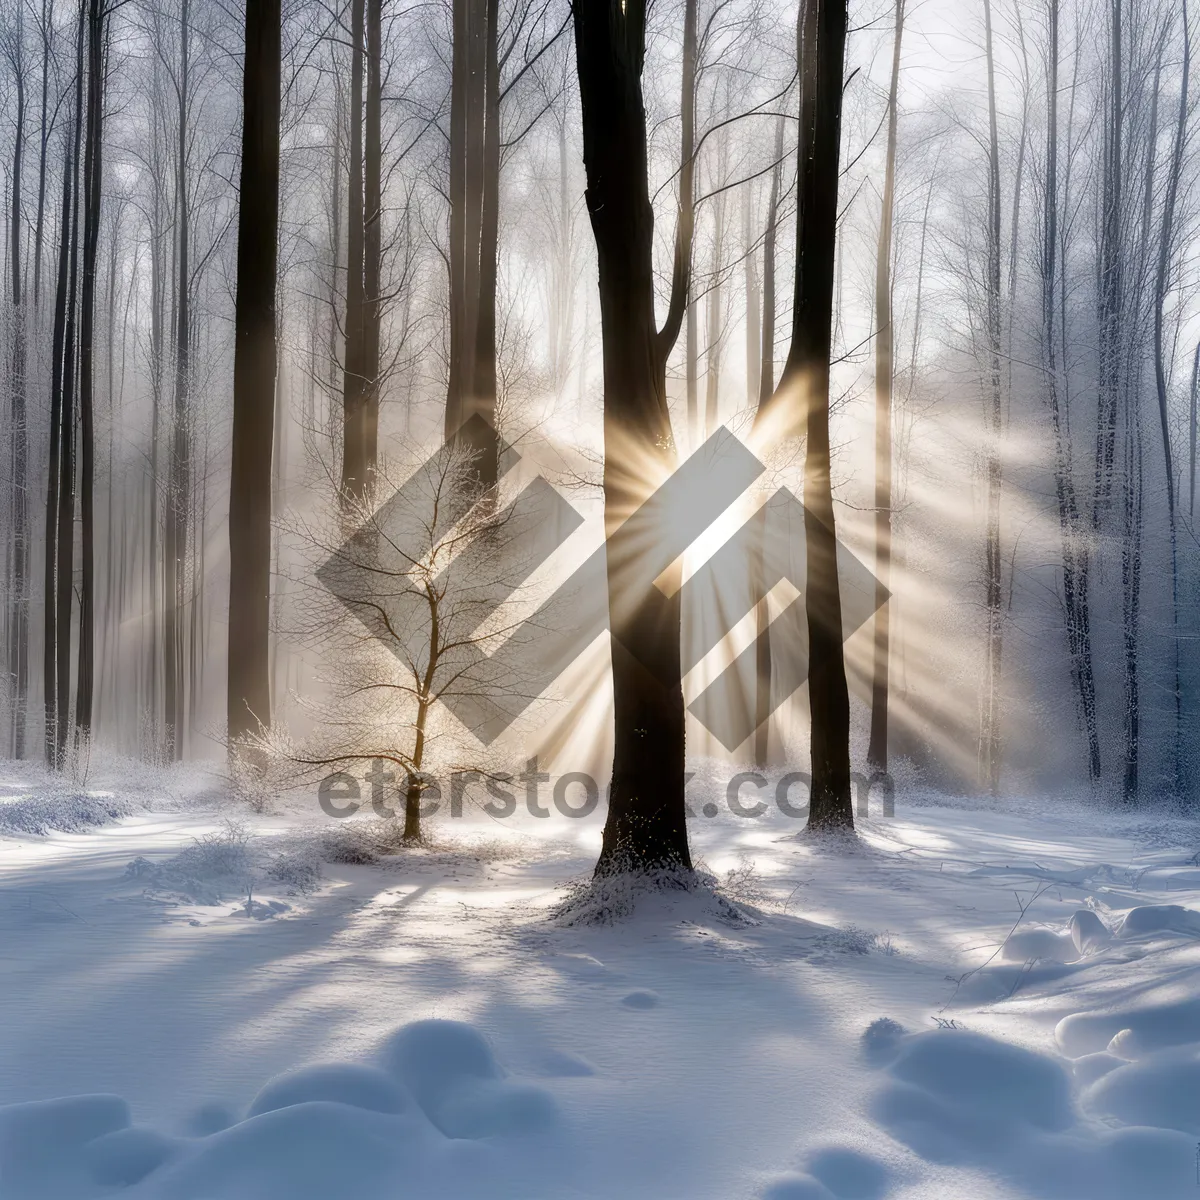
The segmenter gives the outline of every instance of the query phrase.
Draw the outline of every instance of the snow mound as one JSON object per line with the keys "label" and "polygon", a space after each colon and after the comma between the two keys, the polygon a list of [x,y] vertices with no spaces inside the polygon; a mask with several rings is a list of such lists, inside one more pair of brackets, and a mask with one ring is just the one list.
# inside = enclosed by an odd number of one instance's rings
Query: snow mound
{"label": "snow mound", "polygon": [[1010,1179],[1028,1196],[1054,1200],[1180,1200],[1195,1195],[1195,1140],[1185,1132],[1200,1115],[1200,1106],[1190,1097],[1200,1092],[1200,1072],[1143,1071],[1125,1066],[1108,1071],[1086,1094],[1086,1107],[1100,1116],[1138,1121],[1137,1127],[1100,1130],[1081,1119],[1074,1106],[1067,1071],[1059,1060],[967,1031],[941,1030],[905,1037],[871,1106],[873,1116],[895,1139],[931,1163],[988,1170]]}
{"label": "snow mound", "polygon": [[419,1182],[440,1149],[428,1127],[414,1118],[381,1114],[329,1102],[307,1102],[252,1117],[199,1142],[193,1151],[148,1178],[134,1195],[159,1200],[295,1200],[324,1200],[336,1196],[354,1196],[356,1200],[378,1200],[422,1196]]}
{"label": "snow mound", "polygon": [[382,1050],[383,1066],[408,1087],[432,1123],[449,1138],[468,1138],[535,1133],[556,1125],[558,1113],[553,1098],[542,1088],[509,1080],[495,1059],[485,1038],[471,1026],[460,1022],[432,1019],[408,1024],[391,1037]]}
{"label": "snow mound", "polygon": [[481,1034],[468,1024],[437,1020],[412,1023],[393,1034],[383,1048],[380,1065],[329,1063],[300,1068],[273,1079],[258,1093],[245,1119],[196,1137],[178,1138],[131,1124],[129,1105],[118,1096],[83,1096],[0,1108],[0,1192],[6,1200],[95,1200],[116,1195],[132,1200],[274,1200],[477,1200],[478,1196],[522,1198],[560,1194],[557,1188],[544,1188],[549,1168],[559,1160],[554,1142],[540,1135],[559,1129],[558,1107],[547,1091],[508,1077]]}
{"label": "snow mound", "polygon": [[220,1102],[210,1101],[201,1105],[190,1114],[184,1124],[185,1130],[189,1135],[202,1137],[224,1130],[237,1122],[237,1115],[230,1107]]}
{"label": "snow mound", "polygon": [[1062,1019],[1055,1028],[1056,1040],[1063,1053],[1072,1059],[1107,1050],[1114,1038],[1120,1035],[1120,1057],[1128,1059],[1137,1058],[1164,1049],[1200,1041],[1200,998],[1150,1006],[1117,1008],[1106,1012],[1073,1014]]}
{"label": "snow mound", "polygon": [[1069,964],[1101,950],[1111,942],[1113,934],[1096,913],[1090,909],[1080,909],[1074,913],[1065,929],[1044,925],[1036,925],[1012,931],[1001,949],[1001,957],[1004,961],[1021,963],[1042,962]]}
{"label": "snow mound", "polygon": [[1082,1056],[1072,1064],[1074,1078],[1081,1086],[1087,1086],[1118,1067],[1125,1065],[1125,1060],[1106,1052],[1099,1052]]}
{"label": "snow mound", "polygon": [[1079,957],[1079,951],[1071,930],[1058,930],[1043,926],[1034,926],[1027,928],[1014,930],[1008,937],[1002,947],[1001,956],[1005,961],[1021,963],[1040,960],[1061,963],[1071,963]]}
{"label": "snow mound", "polygon": [[1072,916],[1069,926],[1070,933],[1077,951],[1084,955],[1093,953],[1109,943],[1113,934],[1096,913],[1089,909],[1080,909]]}
{"label": "snow mound", "polygon": [[831,1147],[819,1151],[811,1157],[808,1169],[810,1174],[824,1185],[839,1200],[882,1200],[889,1188],[889,1170],[874,1158],[854,1150],[838,1147]]}
{"label": "snow mound", "polygon": [[890,1172],[881,1162],[857,1151],[841,1147],[830,1147],[818,1151],[811,1156],[807,1172],[786,1175],[772,1182],[762,1194],[762,1200],[882,1200],[889,1192]]}
{"label": "snow mound", "polygon": [[1044,1056],[970,1031],[936,1030],[906,1037],[889,1069],[891,1081],[876,1099],[876,1118],[899,1139],[933,1162],[956,1163],[975,1152],[988,1151],[1017,1140],[1029,1129],[1052,1131],[1066,1129],[1072,1122],[1070,1084],[1062,1065]]}
{"label": "snow mound", "polygon": [[1102,1076],[1084,1096],[1085,1107],[1099,1115],[1115,1118],[1128,1125],[1149,1126],[1178,1130],[1185,1133],[1200,1134],[1200,1055],[1193,1049],[1183,1060],[1175,1049],[1138,1062],[1121,1065]]}
{"label": "snow mound", "polygon": [[623,1006],[634,1009],[647,1010],[657,1007],[660,1002],[660,996],[655,992],[648,989],[638,989],[627,994],[620,1000]]}
{"label": "snow mound", "polygon": [[111,1095],[86,1095],[0,1108],[0,1192],[9,1200],[28,1195],[32,1197],[68,1195],[64,1189],[83,1181],[82,1152],[87,1145],[99,1138],[127,1128],[130,1123],[130,1110],[124,1099]]}
{"label": "snow mound", "polygon": [[140,1182],[151,1173],[178,1155],[183,1142],[150,1129],[129,1127],[103,1135],[83,1146],[83,1160],[89,1174],[96,1183],[107,1186],[126,1187]]}
{"label": "snow mound", "polygon": [[1117,933],[1119,938],[1126,938],[1166,932],[1200,936],[1200,913],[1177,905],[1148,905],[1130,909]]}
{"label": "snow mound", "polygon": [[322,1101],[334,1102],[369,1111],[396,1114],[411,1108],[411,1101],[397,1083],[380,1069],[364,1065],[345,1063],[328,1063],[301,1068],[276,1077],[259,1092],[248,1111],[250,1117],[307,1102]]}

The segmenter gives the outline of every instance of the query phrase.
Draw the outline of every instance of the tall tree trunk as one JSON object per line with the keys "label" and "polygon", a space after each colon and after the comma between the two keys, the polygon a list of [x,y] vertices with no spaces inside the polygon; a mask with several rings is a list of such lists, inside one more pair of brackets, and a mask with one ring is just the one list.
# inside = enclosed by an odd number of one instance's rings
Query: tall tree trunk
{"label": "tall tree trunk", "polygon": [[1121,565],[1122,591],[1122,636],[1124,688],[1124,764],[1122,799],[1131,805],[1139,799],[1141,760],[1140,663],[1141,567],[1144,527],[1144,464],[1141,417],[1141,321],[1147,300],[1146,277],[1149,259],[1148,250],[1156,190],[1158,111],[1165,32],[1165,27],[1156,47],[1150,94],[1142,200],[1140,237],[1133,253],[1134,286],[1130,289],[1129,314],[1117,329],[1123,337],[1126,365],[1121,377],[1123,405],[1123,467]]}
{"label": "tall tree trunk", "polygon": [[[477,455],[476,469],[483,484],[494,483],[498,474],[498,443],[494,429],[496,417],[495,296],[498,234],[500,145],[499,140],[498,12],[495,0],[453,0],[454,37],[451,97],[450,179],[450,363],[444,429],[447,441],[462,434],[472,440],[468,447]],[[477,414],[483,422],[470,421]]]}
{"label": "tall tree trunk", "polygon": [[75,725],[77,737],[86,745],[91,736],[94,683],[95,588],[94,517],[95,440],[94,433],[94,339],[97,251],[99,236],[101,197],[103,113],[107,27],[106,0],[88,0],[88,82],[83,190],[84,224],[80,330],[81,544],[80,629]]}
{"label": "tall tree trunk", "polygon": [[164,428],[164,402],[166,295],[165,239],[167,235],[166,196],[167,185],[165,161],[157,131],[165,122],[161,67],[156,62],[151,101],[154,131],[151,153],[152,194],[150,220],[150,344],[149,367],[151,402],[151,466],[148,494],[148,538],[146,572],[147,606],[150,619],[150,637],[146,665],[149,726],[148,732],[156,759],[165,751],[162,692],[164,656],[162,652],[167,598],[164,589],[166,571],[163,552],[170,499],[161,505],[159,496]]}
{"label": "tall tree trunk", "polygon": [[[713,242],[710,266],[711,276],[706,299],[708,320],[705,373],[706,386],[704,431],[706,439],[714,433],[720,422],[720,380],[724,334],[724,293],[722,276],[724,269],[723,255],[725,235],[726,193],[722,191],[713,198]],[[726,155],[723,138],[717,155],[720,163],[718,187],[724,187]]]}
{"label": "tall tree trunk", "polygon": [[700,352],[698,322],[699,318],[697,299],[689,295],[685,321],[684,353],[686,420],[686,428],[689,450],[694,449],[702,439],[702,427],[699,410],[699,362]]}
{"label": "tall tree trunk", "polygon": [[1196,486],[1196,476],[1198,429],[1198,401],[1200,401],[1200,351],[1199,342],[1194,353],[1189,400],[1189,519],[1194,518],[1194,505]]}
{"label": "tall tree trunk", "polygon": [[774,368],[776,306],[776,245],[779,203],[781,186],[785,123],[784,116],[777,118],[775,144],[775,163],[772,171],[764,245],[762,343],[760,384],[758,398],[760,406],[767,404],[775,391]]}
{"label": "tall tree trunk", "polygon": [[343,382],[343,444],[341,492],[345,502],[362,500],[366,489],[364,420],[365,416],[364,341],[365,329],[364,281],[365,233],[364,225],[363,112],[364,36],[365,0],[351,0],[351,80],[349,114],[350,150],[347,208],[348,229],[347,250],[346,325]]}
{"label": "tall tree trunk", "polygon": [[742,192],[743,242],[746,320],[745,325],[746,349],[746,390],[747,404],[752,407],[757,405],[761,376],[761,304],[753,221],[752,189],[747,185]]}
{"label": "tall tree trunk", "polygon": [[59,547],[61,494],[72,489],[72,472],[65,467],[69,457],[70,424],[66,421],[64,366],[71,250],[71,222],[74,199],[72,137],[68,128],[64,134],[63,184],[51,362],[51,415],[45,523],[43,672],[45,757],[48,766],[57,767],[61,762],[59,751],[59,721],[61,705],[58,689],[60,644],[59,613],[59,573],[61,558]]}
{"label": "tall tree trunk", "polygon": [[84,10],[81,4],[77,26],[75,92],[71,126],[67,135],[69,147],[64,176],[64,201],[60,235],[63,247],[59,282],[61,317],[56,310],[56,319],[52,411],[57,399],[58,419],[58,448],[56,503],[52,519],[54,527],[53,624],[47,618],[47,641],[54,643],[47,660],[52,662],[54,680],[51,690],[54,696],[53,733],[50,761],[59,769],[64,765],[70,706],[70,656],[74,559],[75,461],[75,307],[78,254],[78,171],[82,109]]}
{"label": "tall tree trunk", "polygon": [[1093,531],[1097,530],[1111,493],[1120,384],[1120,342],[1123,295],[1123,137],[1125,109],[1123,91],[1123,0],[1110,0],[1110,77],[1107,88],[1108,105],[1104,117],[1098,313],[1098,395],[1092,518]]}
{"label": "tall tree trunk", "polygon": [[472,309],[466,289],[467,262],[470,254],[465,192],[466,184],[466,145],[470,91],[469,68],[470,0],[452,0],[452,52],[449,154],[449,251],[448,258],[449,352],[447,397],[444,426],[446,440],[452,438],[464,422],[463,405],[466,369],[466,347],[474,344],[468,327]]}
{"label": "tall tree trunk", "polygon": [[895,0],[893,53],[887,117],[888,127],[884,183],[876,259],[875,288],[875,580],[874,650],[871,719],[868,750],[868,768],[873,772],[886,773],[888,766],[888,724],[890,635],[888,602],[890,581],[892,526],[892,396],[895,365],[891,270],[898,112],[897,103],[905,7],[905,0]]}
{"label": "tall tree trunk", "polygon": [[367,28],[364,170],[363,271],[363,301],[362,386],[363,390],[362,463],[364,486],[368,493],[373,491],[377,460],[381,377],[380,355],[382,311],[381,275],[382,217],[382,155],[381,132],[382,82],[382,0],[367,0],[366,24]]}
{"label": "tall tree trunk", "polygon": [[1058,301],[1056,297],[1057,253],[1059,245],[1058,216],[1058,112],[1059,0],[1048,0],[1047,123],[1041,268],[1042,300],[1042,351],[1055,454],[1055,490],[1059,521],[1063,576],[1064,613],[1071,673],[1086,741],[1089,780],[1094,788],[1099,782],[1101,766],[1092,647],[1089,586],[1090,574],[1090,549],[1080,513],[1074,479],[1067,399],[1060,394],[1055,317]]}
{"label": "tall tree trunk", "polygon": [[1124,485],[1122,496],[1123,531],[1121,554],[1122,595],[1122,649],[1124,693],[1124,763],[1122,798],[1127,805],[1136,803],[1139,792],[1141,721],[1139,663],[1140,595],[1143,518],[1142,492],[1143,474],[1140,409],[1136,387],[1128,387],[1125,396]]}
{"label": "tall tree trunk", "polygon": [[235,319],[234,402],[229,529],[230,563],[227,717],[230,754],[236,753],[240,740],[271,724],[269,658],[272,445],[276,367],[275,289],[277,260],[281,90],[281,0],[248,0],[246,9],[242,140]]}
{"label": "tall tree trunk", "polygon": [[[768,409],[775,389],[774,367],[776,305],[776,243],[783,158],[785,118],[782,114],[777,118],[773,165],[764,240],[760,372],[756,424]],[[768,765],[770,750],[770,698],[772,671],[770,631],[763,576],[764,547],[760,545],[755,548],[750,566],[751,579],[757,611],[756,626],[756,667],[754,761],[759,768]]]}
{"label": "tall tree trunk", "polygon": [[[342,320],[339,310],[339,278],[341,267],[342,189],[342,150],[345,121],[344,87],[334,58],[334,134],[331,155],[329,221],[330,270],[327,302],[329,312],[327,377],[330,396],[334,394],[339,378],[339,349],[341,342]],[[329,425],[331,433],[339,423],[333,420],[331,412]]]}
{"label": "tall tree trunk", "polygon": [[164,547],[164,620],[163,643],[164,688],[164,731],[168,756],[175,760],[182,758],[184,748],[185,688],[184,642],[182,617],[186,602],[188,538],[191,513],[191,418],[189,396],[190,312],[189,244],[190,240],[190,198],[188,193],[189,47],[189,0],[180,0],[180,70],[177,82],[178,108],[176,160],[175,203],[177,229],[174,349],[175,366],[172,431]]}
{"label": "tall tree trunk", "polygon": [[575,301],[574,250],[571,175],[568,152],[567,119],[563,113],[558,125],[559,190],[555,254],[551,270],[551,342],[552,375],[556,393],[561,394],[565,389],[571,369],[574,307]]}
{"label": "tall tree trunk", "polygon": [[16,89],[15,129],[12,165],[10,239],[12,326],[12,351],[9,382],[10,390],[12,573],[9,583],[8,669],[11,673],[11,748],[14,759],[24,758],[28,685],[29,564],[30,552],[29,524],[27,399],[26,394],[27,320],[21,265],[22,215],[22,171],[25,135],[24,25],[23,6],[18,9],[12,58]]}
{"label": "tall tree trunk", "polygon": [[1002,749],[1001,662],[1003,639],[1003,590],[1001,544],[1001,498],[1002,484],[1001,441],[1003,433],[1001,253],[1001,199],[991,0],[984,0],[989,119],[986,299],[988,353],[990,361],[990,384],[986,418],[987,440],[986,465],[987,505],[985,548],[985,665],[979,739],[979,762],[980,780],[994,796],[999,793]]}
{"label": "tall tree trunk", "polygon": [[809,690],[811,714],[811,792],[808,830],[818,833],[853,829],[849,752],[849,714],[830,464],[829,411],[830,360],[832,344],[841,113],[847,16],[845,0],[805,0],[800,9],[797,38],[801,80],[797,196],[797,260],[790,350],[779,385],[762,417],[779,420],[782,430],[806,433],[804,492],[807,579],[805,597],[809,642]]}
{"label": "tall tree trunk", "polygon": [[666,394],[665,364],[679,331],[688,293],[690,244],[678,247],[668,317],[661,332],[656,329],[654,310],[653,213],[649,197],[646,126],[641,80],[645,50],[645,0],[580,0],[574,7],[576,54],[582,108],[588,209],[597,248],[603,341],[605,462],[604,485],[615,730],[614,762],[608,812],[597,873],[660,867],[691,869],[684,798],[684,714],[681,673],[679,592],[669,598],[641,576],[645,549],[625,520],[674,469],[676,457]]}
{"label": "tall tree trunk", "polygon": [[40,25],[42,56],[40,84],[41,92],[38,181],[38,194],[35,220],[33,285],[34,309],[39,307],[41,285],[48,142],[50,134],[49,115],[49,90],[51,51],[53,32],[53,0],[42,0]]}
{"label": "tall tree trunk", "polygon": [[[490,428],[495,426],[497,398],[496,324],[499,218],[500,139],[500,103],[498,49],[498,0],[485,0],[483,10],[482,153],[478,183],[479,237],[476,308],[470,385],[465,412],[468,419],[478,413]],[[494,486],[498,475],[497,443],[494,436],[486,436],[486,440],[475,447],[480,456],[476,466],[480,482],[485,487]]]}
{"label": "tall tree trunk", "polygon": [[1178,800],[1183,794],[1182,698],[1178,617],[1177,527],[1175,481],[1169,424],[1166,369],[1163,344],[1163,325],[1165,301],[1169,285],[1173,248],[1175,211],[1186,140],[1190,59],[1190,33],[1186,0],[1182,2],[1183,52],[1180,103],[1162,218],[1156,276],[1153,331],[1155,375],[1163,450],[1168,513],[1171,562],[1172,628],[1174,724],[1173,728],[1172,781],[1174,795]]}

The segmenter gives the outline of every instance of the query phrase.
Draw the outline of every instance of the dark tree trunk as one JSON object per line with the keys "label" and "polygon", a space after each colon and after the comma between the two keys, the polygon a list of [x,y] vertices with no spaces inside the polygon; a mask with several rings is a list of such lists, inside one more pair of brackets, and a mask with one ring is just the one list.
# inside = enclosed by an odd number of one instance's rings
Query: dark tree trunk
{"label": "dark tree trunk", "polygon": [[466,185],[466,144],[470,91],[468,47],[470,0],[453,0],[452,13],[453,26],[449,155],[449,271],[448,275],[449,337],[448,383],[444,427],[446,440],[452,438],[464,422],[463,399],[465,387],[466,347],[473,344],[469,328],[472,307],[466,292],[466,275],[469,252],[465,189]]}
{"label": "dark tree trunk", "polygon": [[[462,201],[466,239],[461,302],[451,307],[464,319],[461,334],[461,392],[458,402],[460,426],[451,430],[447,408],[447,436],[454,436],[466,425],[471,449],[477,456],[474,468],[483,487],[493,487],[498,477],[497,441],[493,433],[497,408],[496,313],[499,218],[500,136],[499,124],[500,104],[498,49],[498,6],[495,0],[472,0],[469,16],[466,143]],[[483,423],[470,421],[475,414],[483,418]]]}
{"label": "dark tree trunk", "polygon": [[[494,433],[497,397],[496,350],[496,295],[500,162],[498,28],[497,0],[455,0],[450,161],[450,363],[445,422],[445,438],[454,438],[465,425],[476,440],[468,447],[477,455],[476,468],[482,484],[489,487],[498,477],[497,442]],[[477,413],[484,423],[469,421]]]}
{"label": "dark tree trunk", "polygon": [[69,259],[65,287],[65,315],[61,375],[61,421],[56,543],[56,666],[55,763],[64,766],[71,709],[71,634],[74,576],[74,525],[76,489],[75,410],[79,228],[78,166],[80,159],[83,118],[83,101],[85,9],[81,3],[77,27],[75,99],[72,117],[69,224]]}
{"label": "dark tree trunk", "polygon": [[876,586],[874,626],[874,651],[871,720],[867,760],[870,771],[886,773],[888,766],[888,728],[890,635],[888,602],[890,580],[892,528],[892,397],[894,374],[894,335],[891,273],[898,110],[897,102],[906,0],[896,0],[892,69],[888,105],[888,128],[884,184],[877,249],[875,283],[875,316],[876,334],[875,357],[875,566]]}
{"label": "dark tree trunk", "polygon": [[44,620],[43,669],[45,754],[47,766],[59,766],[59,728],[58,662],[60,643],[58,616],[59,526],[60,494],[71,488],[71,473],[63,469],[68,453],[69,426],[64,422],[64,361],[71,249],[71,216],[74,198],[72,141],[69,129],[64,137],[63,185],[54,317],[52,339],[50,439],[45,522],[46,544],[44,555]]}
{"label": "dark tree trunk", "polygon": [[84,209],[83,250],[80,332],[81,552],[80,631],[75,722],[77,735],[85,742],[91,737],[94,682],[94,595],[95,591],[94,508],[95,450],[94,443],[94,340],[97,250],[99,235],[101,196],[103,115],[107,13],[104,0],[88,0],[88,80],[82,205]]}
{"label": "dark tree trunk", "polygon": [[634,544],[625,520],[674,469],[676,455],[666,396],[665,362],[679,329],[686,299],[689,253],[674,278],[668,321],[660,335],[654,316],[653,213],[648,193],[646,125],[641,82],[645,47],[644,0],[579,0],[574,9],[576,52],[582,108],[588,209],[597,248],[603,343],[605,460],[604,484],[615,728],[615,750],[608,813],[597,873],[664,867],[691,869],[684,798],[684,713],[681,677],[679,592],[669,599],[638,572],[645,547]]}
{"label": "dark tree trunk", "polygon": [[239,740],[271,724],[269,637],[271,536],[271,477],[276,365],[275,291],[277,262],[281,64],[281,0],[248,0],[246,10],[242,142],[235,321],[234,402],[229,530],[231,571],[230,576],[227,715],[230,752],[235,754]]}
{"label": "dark tree trunk", "polygon": [[849,702],[845,669],[834,513],[830,474],[829,389],[832,338],[841,108],[847,16],[845,0],[807,0],[801,7],[798,35],[801,86],[797,194],[797,257],[791,345],[781,380],[765,415],[770,420],[778,413],[784,428],[795,431],[799,414],[805,415],[806,450],[804,488],[807,581],[805,598],[809,639],[809,688],[811,715],[811,793],[808,829],[817,832],[853,829],[849,755]]}
{"label": "dark tree trunk", "polygon": [[343,445],[341,487],[343,499],[349,502],[363,499],[366,489],[364,420],[365,416],[364,342],[365,328],[364,295],[364,242],[363,97],[365,0],[352,0],[351,55],[351,80],[349,114],[350,152],[347,207],[348,221],[347,252],[346,323],[343,384]]}

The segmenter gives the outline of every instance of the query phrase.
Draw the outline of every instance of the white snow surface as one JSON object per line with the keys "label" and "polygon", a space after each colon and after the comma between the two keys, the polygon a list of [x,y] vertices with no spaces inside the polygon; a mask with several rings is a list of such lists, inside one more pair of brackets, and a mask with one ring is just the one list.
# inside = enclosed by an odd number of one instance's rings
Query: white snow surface
{"label": "white snow surface", "polygon": [[322,818],[315,804],[255,816],[197,771],[63,788],[15,764],[0,764],[0,950],[5,1001],[0,1034],[0,1192],[4,1200],[585,1200],[1008,1200],[1171,1200],[1196,1197],[1200,1094],[1200,825],[1165,814],[1097,812],[1052,797],[990,805],[899,795],[894,818],[861,820],[859,848],[798,841],[796,820],[696,816],[692,846],[722,889],[606,897],[623,916],[609,924],[572,923],[559,914],[594,862],[602,820],[467,817],[432,825],[433,849],[359,855],[378,828]]}

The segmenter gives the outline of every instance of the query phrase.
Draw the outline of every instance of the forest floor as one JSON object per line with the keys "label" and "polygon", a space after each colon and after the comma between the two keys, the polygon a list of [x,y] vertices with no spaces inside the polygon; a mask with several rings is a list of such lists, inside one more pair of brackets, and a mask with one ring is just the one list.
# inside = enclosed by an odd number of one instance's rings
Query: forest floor
{"label": "forest floor", "polygon": [[[861,821],[858,848],[812,845],[774,808],[759,819],[696,816],[692,841],[720,890],[607,896],[613,924],[570,924],[555,911],[579,890],[598,849],[600,818],[435,821],[431,848],[378,857],[315,808],[253,815],[195,773],[70,789],[0,763],[0,1106],[0,1188],[5,1200],[493,1200],[650,1200],[1000,1200],[1175,1200],[1200,1188],[1200,826],[1165,815],[1096,812],[1046,798],[988,806],[900,796],[895,817]],[[279,1074],[320,1062],[346,1065],[298,1074],[262,1089]]]}

